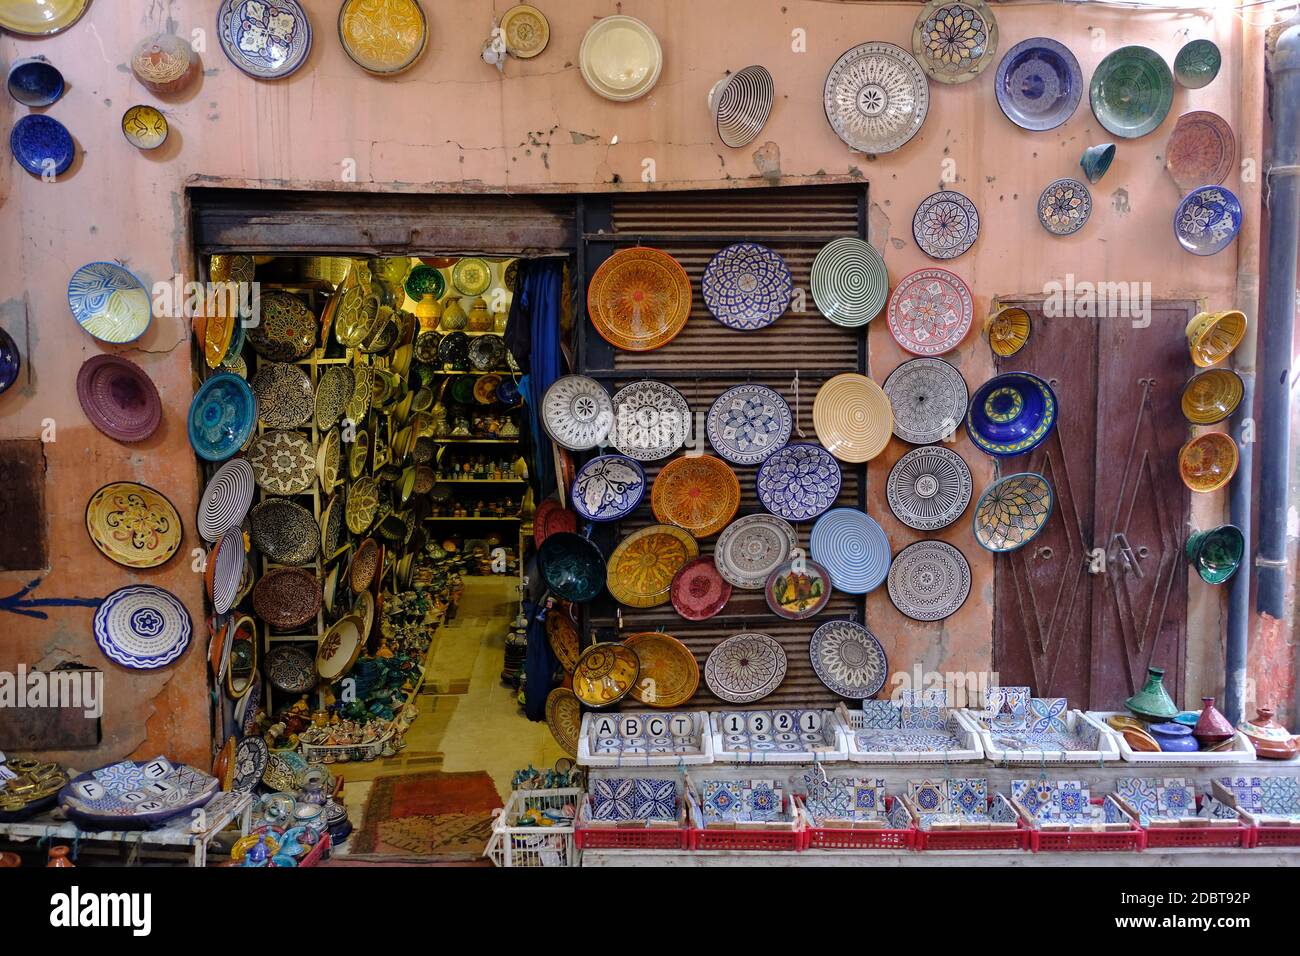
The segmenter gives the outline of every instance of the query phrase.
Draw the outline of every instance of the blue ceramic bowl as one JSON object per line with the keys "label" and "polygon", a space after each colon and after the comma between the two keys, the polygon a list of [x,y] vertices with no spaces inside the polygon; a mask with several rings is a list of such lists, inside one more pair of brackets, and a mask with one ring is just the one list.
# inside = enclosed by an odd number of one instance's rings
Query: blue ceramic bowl
{"label": "blue ceramic bowl", "polygon": [[31,114],[21,117],[11,130],[10,143],[11,151],[20,166],[32,175],[41,176],[48,172],[56,176],[66,172],[75,158],[75,146],[71,135],[63,125],[53,118],[43,114]]}
{"label": "blue ceramic bowl", "polygon": [[0,327],[0,394],[2,394],[12,386],[18,377],[21,367],[21,357],[16,344],[11,336],[4,329]]}
{"label": "blue ceramic bowl", "polygon": [[21,104],[30,108],[37,108],[51,105],[63,95],[65,88],[64,78],[60,71],[43,57],[39,56],[17,60],[9,70],[6,87],[11,97]]}
{"label": "blue ceramic bowl", "polygon": [[576,602],[591,601],[600,594],[605,585],[606,571],[605,559],[594,543],[573,532],[556,532],[547,537],[538,552],[538,564],[546,584],[555,595],[565,600]]}
{"label": "blue ceramic bowl", "polygon": [[210,377],[195,395],[191,405],[188,421],[188,432],[191,445],[199,457],[209,461],[224,461],[238,452],[251,434],[257,419],[256,399],[252,390],[246,381],[233,373],[225,372]]}
{"label": "blue ceramic bowl", "polygon": [[620,453],[595,457],[582,466],[576,474],[571,491],[572,506],[579,516],[587,520],[601,522],[617,521],[636,510],[644,498],[646,487],[645,471],[638,462]]}
{"label": "blue ceramic bowl", "polygon": [[1242,209],[1239,199],[1229,190],[1219,185],[1205,185],[1192,190],[1180,203],[1174,216],[1174,233],[1183,249],[1195,255],[1208,256],[1222,251],[1232,242],[1241,228],[1242,220]]}
{"label": "blue ceramic bowl", "polygon": [[1199,746],[1192,734],[1192,728],[1176,722],[1167,722],[1148,725],[1148,732],[1159,744],[1162,752],[1181,753],[1198,751]]}
{"label": "blue ceramic bowl", "polygon": [[1028,453],[1041,444],[1056,427],[1058,404],[1054,392],[1046,382],[1034,375],[1023,372],[1012,372],[997,376],[985,383],[974,393],[966,418],[966,429],[972,443],[987,454],[997,457],[1011,457]]}
{"label": "blue ceramic bowl", "polygon": [[1073,115],[1081,99],[1083,90],[1082,74],[1077,60],[1069,49],[1057,41],[1044,37],[1036,37],[1022,41],[1009,49],[1000,62],[995,77],[995,92],[998,103],[1005,115],[1016,125],[1031,131],[1049,130],[1061,125]]}
{"label": "blue ceramic bowl", "polygon": [[1174,723],[1194,728],[1200,718],[1200,712],[1188,711],[1184,711],[1176,715],[1173,719]]}
{"label": "blue ceramic bowl", "polygon": [[518,403],[520,399],[520,390],[518,385],[513,379],[507,378],[503,378],[500,382],[497,387],[495,396],[497,401],[505,405],[512,407]]}

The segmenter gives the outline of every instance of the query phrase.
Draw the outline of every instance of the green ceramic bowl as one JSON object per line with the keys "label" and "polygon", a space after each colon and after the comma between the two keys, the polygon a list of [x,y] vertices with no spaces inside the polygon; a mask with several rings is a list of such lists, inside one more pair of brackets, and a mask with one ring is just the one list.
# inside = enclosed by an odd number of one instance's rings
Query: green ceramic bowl
{"label": "green ceramic bowl", "polygon": [[1166,117],[1172,104],[1174,83],[1171,71],[1161,56],[1150,48],[1134,45],[1117,49],[1104,58],[1094,73],[1090,85],[1090,102],[1093,113],[1104,128],[1115,135],[1127,138],[1137,138],[1155,130]]}
{"label": "green ceramic bowl", "polygon": [[1194,531],[1188,538],[1185,548],[1186,558],[1196,569],[1202,580],[1209,584],[1222,584],[1229,580],[1238,570],[1244,556],[1244,536],[1238,528],[1229,524],[1207,531]]}
{"label": "green ceramic bowl", "polygon": [[1180,49],[1174,60],[1174,74],[1179,84],[1190,89],[1198,89],[1206,86],[1215,79],[1220,69],[1222,59],[1220,50],[1215,43],[1207,39],[1197,39],[1189,42]]}

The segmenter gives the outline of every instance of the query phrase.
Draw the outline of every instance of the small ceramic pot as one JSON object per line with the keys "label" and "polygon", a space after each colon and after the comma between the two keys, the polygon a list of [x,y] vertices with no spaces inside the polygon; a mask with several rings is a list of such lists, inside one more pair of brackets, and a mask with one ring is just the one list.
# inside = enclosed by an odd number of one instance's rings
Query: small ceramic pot
{"label": "small ceramic pot", "polygon": [[1300,754],[1300,739],[1294,736],[1274,719],[1274,711],[1269,708],[1259,708],[1256,718],[1252,721],[1243,721],[1238,728],[1248,737],[1255,748],[1258,757],[1273,759],[1290,759]]}
{"label": "small ceramic pot", "polygon": [[1233,727],[1227,719],[1215,706],[1215,697],[1202,697],[1203,708],[1193,730],[1194,737],[1205,747],[1231,739],[1235,734]]}
{"label": "small ceramic pot", "polygon": [[1140,691],[1125,702],[1125,706],[1137,716],[1147,720],[1159,722],[1172,720],[1179,711],[1163,685],[1164,669],[1151,666],[1148,670],[1148,679],[1146,684]]}
{"label": "small ceramic pot", "polygon": [[1158,743],[1162,752],[1177,753],[1194,752],[1198,750],[1197,742],[1193,736],[1191,728],[1175,722],[1151,724],[1148,728],[1148,732]]}
{"label": "small ceramic pot", "polygon": [[8,71],[7,88],[10,95],[15,101],[30,108],[46,107],[56,102],[65,92],[65,81],[61,72],[42,55],[16,60]]}
{"label": "small ceramic pot", "polygon": [[1104,176],[1112,162],[1116,152],[1116,146],[1113,142],[1086,147],[1081,157],[1080,165],[1090,183],[1097,183]]}
{"label": "small ceramic pot", "polygon": [[71,868],[75,866],[69,857],[71,849],[67,846],[52,846],[49,851],[47,868]]}

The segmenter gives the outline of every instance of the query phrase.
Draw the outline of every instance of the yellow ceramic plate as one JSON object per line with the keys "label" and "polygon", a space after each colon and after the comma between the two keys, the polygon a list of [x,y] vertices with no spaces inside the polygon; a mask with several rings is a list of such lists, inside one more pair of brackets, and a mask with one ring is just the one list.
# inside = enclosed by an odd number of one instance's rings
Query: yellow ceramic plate
{"label": "yellow ceramic plate", "polygon": [[[232,340],[235,324],[239,320],[237,298],[233,301],[229,295],[216,295],[214,299],[214,307],[207,317],[203,335],[205,360],[210,368],[217,368],[223,361]],[[252,257],[237,255],[213,255],[209,264],[209,278],[212,283],[250,283],[254,280],[255,264]]]}
{"label": "yellow ceramic plate", "polygon": [[662,66],[662,50],[655,34],[644,22],[629,16],[617,15],[603,18],[589,28],[583,39],[579,53],[579,65],[583,78],[596,93],[608,99],[620,101],[633,100],[648,93],[658,80]]}
{"label": "yellow ceramic plate", "polygon": [[1215,313],[1205,312],[1199,313],[1190,320],[1186,328],[1186,335],[1194,364],[1203,368],[1214,365],[1228,357],[1243,340],[1248,321],[1243,313],[1234,309]]}
{"label": "yellow ceramic plate", "polygon": [[652,508],[657,521],[681,527],[697,538],[707,537],[721,531],[734,517],[740,502],[740,486],[736,475],[729,465],[717,457],[703,455],[694,457],[678,457],[664,467],[654,481],[652,491]]}
{"label": "yellow ceramic plate", "polygon": [[1220,432],[1209,432],[1198,436],[1184,445],[1179,453],[1179,468],[1182,479],[1188,488],[1194,492],[1205,493],[1216,491],[1228,483],[1236,472],[1239,462],[1239,452],[1235,441],[1227,434]]}
{"label": "yellow ceramic plate", "polygon": [[577,758],[581,724],[581,702],[572,690],[562,687],[557,687],[551,691],[547,698],[545,709],[547,724],[559,746],[572,757]]}
{"label": "yellow ceramic plate", "polygon": [[328,495],[338,482],[341,459],[341,452],[340,435],[338,429],[330,429],[322,440],[318,451],[316,464],[318,477],[323,491]]}
{"label": "yellow ceramic plate", "polygon": [[544,14],[534,6],[521,3],[507,11],[500,20],[500,26],[504,34],[507,50],[514,56],[525,59],[535,57],[545,49],[549,41],[549,24]]}
{"label": "yellow ceramic plate", "polygon": [[361,535],[368,529],[373,522],[379,506],[378,493],[378,483],[373,477],[363,477],[352,484],[348,490],[345,512],[346,523],[352,534]]}
{"label": "yellow ceramic plate", "polygon": [[1236,372],[1226,368],[1211,368],[1196,375],[1185,385],[1181,398],[1181,408],[1186,419],[1194,425],[1215,425],[1232,415],[1243,398],[1243,382]]}
{"label": "yellow ceramic plate", "polygon": [[699,555],[698,543],[686,532],[677,526],[653,525],[633,533],[616,547],[607,564],[607,587],[616,600],[631,607],[645,608],[657,606],[669,600],[671,584],[676,574],[685,564]]}
{"label": "yellow ceramic plate", "polygon": [[481,258],[467,257],[459,260],[453,268],[451,274],[453,286],[464,296],[478,296],[488,289],[491,283],[491,272],[489,264]]}
{"label": "yellow ceramic plate", "polygon": [[100,488],[89,500],[85,515],[86,527],[93,542],[104,555],[120,565],[136,569],[157,567],[170,559],[179,548],[182,537],[182,525],[177,511],[168,499],[157,491],[145,485],[132,482],[115,482]]}
{"label": "yellow ceramic plate", "polygon": [[565,672],[572,672],[580,653],[579,631],[571,616],[568,603],[559,603],[546,614],[545,627],[549,644]]}
{"label": "yellow ceramic plate", "polygon": [[16,34],[31,36],[49,36],[62,32],[76,23],[88,8],[90,0],[12,0],[0,0],[0,28]]}
{"label": "yellow ceramic plate", "polygon": [[424,52],[428,41],[428,29],[425,14],[418,0],[344,0],[339,12],[338,29],[341,43],[351,59],[368,72],[380,75],[391,75],[400,73],[414,65]]}
{"label": "yellow ceramic plate", "polygon": [[637,683],[639,672],[639,661],[635,652],[623,644],[615,643],[597,643],[588,648],[580,657],[575,667],[573,682],[573,691],[579,701],[589,706],[602,707],[612,705],[626,696]]}
{"label": "yellow ceramic plate", "polygon": [[169,130],[167,121],[162,113],[151,105],[137,105],[129,108],[123,116],[121,123],[123,134],[132,145],[144,150],[152,150],[162,145],[167,138]]}
{"label": "yellow ceramic plate", "polygon": [[695,694],[699,683],[699,669],[697,660],[688,648],[676,638],[660,632],[646,632],[629,635],[624,641],[625,646],[632,648],[639,660],[640,673],[636,684],[629,695],[639,703],[658,708],[671,708],[683,705]]}
{"label": "yellow ceramic plate", "polygon": [[821,444],[839,460],[850,463],[859,463],[872,460],[882,452],[888,443],[893,430],[893,414],[889,398],[880,386],[866,376],[856,373],[843,373],[828,380],[817,393],[813,408],[814,427]]}

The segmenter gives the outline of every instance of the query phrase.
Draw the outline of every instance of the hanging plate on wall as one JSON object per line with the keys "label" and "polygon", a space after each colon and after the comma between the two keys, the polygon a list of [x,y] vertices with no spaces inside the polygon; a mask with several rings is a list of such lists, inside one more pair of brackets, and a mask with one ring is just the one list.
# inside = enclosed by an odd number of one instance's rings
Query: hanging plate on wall
{"label": "hanging plate on wall", "polygon": [[232,528],[223,534],[207,558],[207,569],[205,575],[205,582],[214,613],[219,616],[228,613],[237,601],[246,565],[242,529]]}
{"label": "hanging plate on wall", "polygon": [[775,691],[785,678],[787,670],[787,659],[784,649],[776,640],[765,634],[754,632],[745,632],[730,636],[718,644],[710,653],[705,663],[705,681],[712,693],[720,699],[729,703],[740,704],[760,700]]}
{"label": "hanging plate on wall", "polygon": [[272,498],[256,506],[249,514],[252,542],[270,561],[280,564],[299,566],[312,562],[317,557],[320,542],[319,526],[310,512],[295,502],[281,498]]}
{"label": "hanging plate on wall", "polygon": [[942,359],[918,358],[903,363],[887,377],[883,389],[890,401],[893,414],[893,433],[901,439],[913,444],[932,444],[943,440],[957,430],[966,414],[969,396],[964,378],[956,368]]}
{"label": "hanging plate on wall", "polygon": [[548,643],[555,655],[562,669],[567,673],[571,673],[580,654],[580,637],[572,605],[567,602],[560,601],[548,611],[545,618],[545,627]]}
{"label": "hanging plate on wall", "polygon": [[1083,89],[1082,74],[1077,60],[1071,51],[1058,41],[1043,37],[1033,37],[1017,43],[1005,54],[998,67],[995,78],[995,93],[998,104],[1007,118],[1023,129],[1034,131],[1049,130],[1062,124],[1072,116],[1081,100]]}
{"label": "hanging plate on wall", "polygon": [[112,344],[123,344],[134,341],[143,335],[152,320],[151,304],[147,289],[139,278],[118,264],[107,262],[93,262],[82,266],[71,276],[67,294],[70,310],[80,326],[97,339]]}
{"label": "hanging plate on wall", "polygon": [[314,621],[323,602],[322,587],[312,570],[305,568],[274,568],[259,579],[252,592],[253,608],[258,617],[271,627],[280,630],[293,630]]}
{"label": "hanging plate on wall", "polygon": [[44,0],[38,4],[28,0],[0,0],[0,28],[15,34],[32,37],[45,37],[55,35],[68,29],[79,20],[89,6],[91,0]]}
{"label": "hanging plate on wall", "polygon": [[1231,191],[1221,186],[1202,186],[1191,191],[1181,202],[1174,216],[1174,231],[1179,243],[1184,250],[1200,256],[1212,255],[1222,251],[1232,242],[1241,228],[1242,208],[1239,200]]}
{"label": "hanging plate on wall", "polygon": [[813,519],[831,507],[839,495],[842,485],[842,472],[838,461],[826,450],[813,443],[793,443],[780,449],[765,460],[759,469],[756,478],[756,494],[762,506],[775,515],[790,521],[804,521]]}
{"label": "hanging plate on wall", "polygon": [[572,505],[579,516],[592,521],[616,521],[635,511],[644,497],[646,486],[644,471],[636,461],[624,455],[602,455],[591,460],[581,467],[577,473],[571,492]]}
{"label": "hanging plate on wall", "polygon": [[76,147],[71,135],[64,125],[46,114],[28,114],[20,118],[12,127],[10,139],[11,152],[20,166],[32,176],[61,175],[71,167],[76,155]]}
{"label": "hanging plate on wall", "polygon": [[548,695],[545,707],[547,725],[558,745],[571,757],[577,759],[580,736],[582,712],[581,702],[570,688],[556,687]]}
{"label": "hanging plate on wall", "polygon": [[311,418],[314,408],[314,391],[309,377],[301,367],[287,363],[267,362],[260,364],[257,372],[250,383],[258,404],[259,417],[263,425],[272,429],[289,429],[301,427]]}
{"label": "hanging plate on wall", "polygon": [[974,445],[987,454],[997,457],[1010,457],[1028,453],[1045,441],[1055,428],[1058,416],[1058,402],[1054,392],[1047,382],[1027,372],[1011,372],[998,375],[981,385],[973,395],[966,418],[966,432]]}
{"label": "hanging plate on wall", "polygon": [[951,525],[965,512],[973,492],[973,480],[968,466],[958,454],[942,446],[926,446],[909,451],[895,463],[887,478],[887,498],[891,511],[901,522],[917,530],[932,531]]}
{"label": "hanging plate on wall", "polygon": [[270,494],[287,496],[302,494],[311,488],[316,479],[316,448],[312,444],[308,435],[298,431],[286,430],[265,431],[252,442],[247,455],[259,487]]}
{"label": "hanging plate on wall", "polygon": [[1157,52],[1141,45],[1130,45],[1112,51],[1099,63],[1092,76],[1090,86],[1090,103],[1095,117],[1104,128],[1115,135],[1127,138],[1137,138],[1155,130],[1163,121],[1172,105],[1174,81],[1169,66]]}
{"label": "hanging plate on wall", "polygon": [[259,322],[247,328],[247,339],[257,354],[272,361],[291,362],[304,358],[316,348],[320,327],[315,316],[299,296],[279,290],[273,290],[260,294]]}
{"label": "hanging plate on wall", "polygon": [[873,459],[883,451],[889,441],[894,422],[890,399],[881,387],[864,375],[849,372],[836,375],[821,386],[814,400],[813,411],[814,428],[822,445],[839,460],[850,463],[862,463]]}
{"label": "hanging plate on wall", "polygon": [[[8,332],[0,327],[0,395],[8,390],[17,379],[21,368],[21,357],[16,344]],[[78,382],[80,396],[80,385],[81,381],[80,376]]]}
{"label": "hanging plate on wall", "polygon": [[812,527],[809,544],[810,556],[829,571],[835,590],[853,594],[865,594],[877,588],[886,578],[891,558],[889,541],[880,525],[866,513],[853,508],[835,508],[822,515]]}
{"label": "hanging plate on wall", "polygon": [[323,682],[331,683],[347,674],[365,648],[366,638],[363,621],[356,615],[349,615],[339,619],[329,628],[318,646],[315,661],[316,670]]}
{"label": "hanging plate on wall", "polygon": [[102,487],[91,496],[85,509],[85,524],[92,541],[105,556],[121,566],[136,569],[157,567],[167,562],[179,548],[183,532],[181,521],[172,503],[161,493],[145,485],[133,482],[114,482]]}
{"label": "hanging plate on wall", "polygon": [[315,423],[318,430],[327,430],[339,421],[352,397],[355,386],[355,377],[352,369],[346,366],[336,365],[327,368],[322,372],[315,391],[314,409]]}
{"label": "hanging plate on wall", "polygon": [[734,587],[749,590],[762,590],[773,571],[786,563],[798,544],[797,534],[789,523],[776,516],[764,514],[754,514],[739,519],[723,530],[715,546],[714,557],[718,572]]}
{"label": "hanging plate on wall", "polygon": [[992,12],[982,0],[931,0],[923,8],[915,21],[912,37],[912,51],[926,74],[941,83],[958,84],[974,79],[990,64],[996,52],[998,41],[998,26]]}
{"label": "hanging plate on wall", "polygon": [[683,446],[690,431],[691,415],[688,403],[676,389],[664,383],[647,380],[626,385],[613,395],[612,402],[614,422],[609,441],[623,454],[640,461],[651,461],[666,458]]}
{"label": "hanging plate on wall", "polygon": [[734,516],[740,504],[740,486],[734,471],[722,460],[711,455],[676,458],[663,468],[655,478],[652,489],[652,507],[657,521],[683,528],[696,538],[708,537],[722,530]]}
{"label": "hanging plate on wall", "polygon": [[251,465],[242,457],[224,463],[213,475],[205,488],[199,506],[196,521],[198,531],[205,541],[216,542],[227,530],[239,526],[246,516],[255,492],[256,483]]}
{"label": "hanging plate on wall", "polygon": [[546,390],[541,403],[541,419],[546,432],[555,443],[574,452],[595,448],[606,440],[613,426],[613,409],[609,394],[598,381],[581,375],[567,375],[559,378]]}
{"label": "hanging plate on wall", "polygon": [[903,349],[916,355],[936,356],[956,348],[965,337],[973,321],[973,299],[970,289],[962,279],[947,270],[936,268],[925,268],[910,273],[901,280],[890,296],[887,315],[890,332]]}
{"label": "hanging plate on wall", "polygon": [[217,31],[222,49],[228,59],[243,72],[257,79],[279,79],[291,75],[306,61],[312,45],[312,29],[307,13],[296,0],[223,0],[217,14]]}
{"label": "hanging plate on wall", "polygon": [[788,442],[793,426],[793,418],[789,406],[778,392],[765,386],[751,383],[735,386],[725,391],[714,401],[706,418],[706,430],[710,444],[721,457],[734,464],[751,465],[760,463]]}
{"label": "hanging plate on wall", "polygon": [[918,541],[905,547],[894,559],[888,577],[888,590],[891,600],[901,613],[914,620],[923,621],[942,620],[957,612],[964,603],[971,589],[971,574],[969,563],[958,549],[943,541]]}
{"label": "hanging plate on wall", "polygon": [[888,661],[881,643],[867,628],[848,620],[835,620],[824,623],[814,631],[810,641],[810,657],[815,672],[822,683],[835,693],[845,698],[859,700],[872,698],[883,687],[888,675]]}
{"label": "hanging plate on wall", "polygon": [[829,243],[818,252],[811,267],[810,286],[818,310],[832,323],[845,327],[859,327],[872,321],[885,306],[889,291],[888,272],[881,254],[868,243],[854,237],[842,237]]}
{"label": "hanging plate on wall", "polygon": [[840,57],[829,71],[824,86],[823,106],[829,123],[838,136],[852,149],[871,154],[884,154],[900,148],[919,131],[926,117],[929,105],[928,86],[925,74],[916,59],[900,47],[888,42],[867,42],[851,48]]}
{"label": "hanging plate on wall", "polygon": [[623,644],[634,651],[639,661],[639,677],[630,692],[631,698],[644,705],[659,708],[671,708],[683,705],[695,694],[700,680],[699,666],[693,654],[682,642],[671,636],[660,632],[644,632],[627,635]]}
{"label": "hanging plate on wall", "polygon": [[274,687],[286,693],[295,694],[309,693],[317,684],[319,677],[316,671],[315,655],[301,645],[282,643],[270,649],[264,658],[264,668],[268,679]]}
{"label": "hanging plate on wall", "polygon": [[706,267],[701,280],[701,290],[707,308],[723,325],[742,330],[753,330],[766,327],[781,317],[789,306],[793,290],[792,276],[783,258],[771,249],[756,243],[743,242],[726,246],[713,256]]}
{"label": "hanging plate on wall", "polygon": [[343,49],[354,62],[369,73],[384,76],[399,74],[413,66],[424,53],[428,42],[428,28],[426,16],[418,0],[344,0],[339,12],[338,32]]}
{"label": "hanging plate on wall", "polygon": [[[98,430],[119,442],[139,442],[151,436],[161,422],[161,401],[154,383],[140,367],[118,355],[103,354],[90,357],[79,369],[76,386],[79,402],[87,417]],[[0,393],[5,389],[3,362],[0,358]],[[4,339],[0,339],[1,352]]]}
{"label": "hanging plate on wall", "polygon": [[961,193],[951,190],[941,190],[926,197],[918,206],[914,214],[912,228],[914,240],[924,253],[934,259],[945,260],[957,258],[968,250],[978,238],[980,223],[978,211],[973,202]]}
{"label": "hanging plate on wall", "polygon": [[725,607],[732,595],[732,586],[720,575],[712,555],[691,560],[679,570],[672,581],[670,593],[673,606],[677,613],[686,620],[701,621],[713,617]]}
{"label": "hanging plate on wall", "polygon": [[1038,201],[1037,212],[1040,223],[1050,234],[1061,236],[1073,234],[1085,225],[1091,213],[1092,199],[1087,186],[1076,180],[1066,178],[1053,181],[1041,193]]}
{"label": "hanging plate on wall", "polygon": [[1054,497],[1051,485],[1042,475],[1031,473],[1020,473],[1005,477],[984,490],[977,502],[973,519],[974,534],[978,543],[987,550],[995,552],[1007,552],[1019,549],[1039,534],[1045,526],[1053,508]]}
{"label": "hanging plate on wall", "polygon": [[96,641],[105,654],[115,662],[132,669],[152,669],[164,666],[177,659],[187,647],[191,637],[192,623],[188,610],[178,598],[164,589],[147,585],[135,585],[122,588],[108,595],[99,606],[94,616],[93,629]]}
{"label": "hanging plate on wall", "polygon": [[452,282],[458,292],[465,296],[478,296],[485,292],[491,284],[491,268],[485,259],[474,257],[466,257],[458,260],[451,272]]}
{"label": "hanging plate on wall", "polygon": [[528,59],[539,55],[547,46],[550,36],[549,22],[540,9],[528,4],[520,3],[506,11],[501,17],[500,24],[508,52],[512,55],[522,59]]}
{"label": "hanging plate on wall", "polygon": [[694,538],[680,527],[659,524],[635,532],[620,542],[609,558],[606,584],[612,596],[622,604],[639,608],[655,607],[669,601],[672,582],[679,571],[690,561],[699,556],[699,548]]}
{"label": "hanging plate on wall", "polygon": [[643,22],[630,16],[616,15],[602,18],[588,29],[582,40],[578,58],[581,74],[590,88],[603,98],[619,101],[634,100],[648,93],[656,84],[662,68],[662,49],[654,32]]}
{"label": "hanging plate on wall", "polygon": [[597,332],[615,347],[630,351],[645,351],[659,348],[673,339],[684,327],[691,311],[691,283],[683,267],[671,256],[660,250],[647,247],[621,249],[602,262],[590,280],[587,298],[588,314]]}
{"label": "hanging plate on wall", "polygon": [[1232,169],[1236,154],[1236,141],[1231,126],[1220,116],[1210,111],[1192,111],[1179,116],[1166,146],[1166,170],[1184,194],[1201,185],[1221,185]]}
{"label": "hanging plate on wall", "polygon": [[833,593],[829,572],[819,564],[806,558],[799,562],[786,562],[773,571],[765,584],[764,592],[769,609],[782,618],[797,620],[813,617],[826,607]]}
{"label": "hanging plate on wall", "polygon": [[573,677],[573,691],[582,703],[592,707],[604,707],[614,704],[626,696],[638,682],[640,663],[634,651],[623,644],[610,642],[593,644],[584,651],[575,666]]}
{"label": "hanging plate on wall", "polygon": [[722,143],[731,148],[741,148],[754,140],[769,117],[774,98],[774,83],[771,73],[762,65],[751,65],[724,77],[710,90],[708,104]]}

